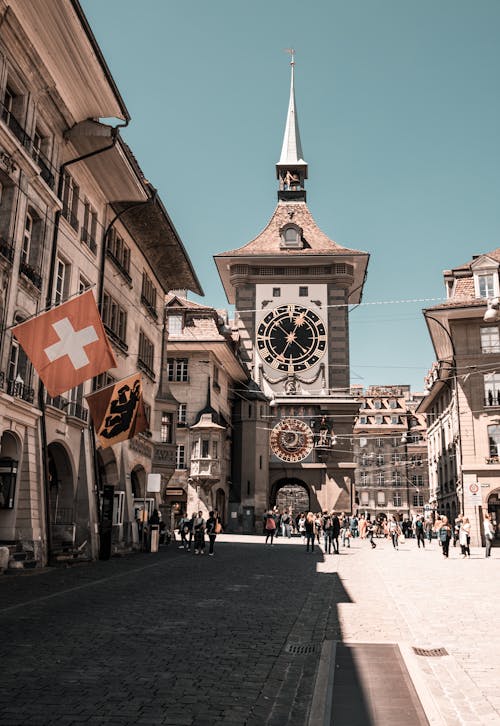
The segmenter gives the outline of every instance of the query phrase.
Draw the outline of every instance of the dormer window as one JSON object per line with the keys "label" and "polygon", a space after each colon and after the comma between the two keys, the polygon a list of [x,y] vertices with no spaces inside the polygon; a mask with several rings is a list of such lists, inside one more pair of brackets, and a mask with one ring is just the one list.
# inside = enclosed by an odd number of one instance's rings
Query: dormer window
{"label": "dormer window", "polygon": [[498,281],[496,286],[495,283],[495,277],[498,277],[493,273],[484,273],[475,275],[476,297],[485,298],[491,298],[497,296],[498,292]]}
{"label": "dormer window", "polygon": [[302,229],[294,224],[287,224],[280,230],[281,244],[281,248],[296,249],[302,248]]}

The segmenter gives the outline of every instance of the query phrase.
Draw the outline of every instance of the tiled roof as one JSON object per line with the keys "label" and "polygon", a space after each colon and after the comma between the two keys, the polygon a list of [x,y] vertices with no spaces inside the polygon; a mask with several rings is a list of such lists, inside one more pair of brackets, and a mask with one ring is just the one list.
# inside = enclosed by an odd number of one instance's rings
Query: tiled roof
{"label": "tiled roof", "polygon": [[500,263],[500,247],[490,252],[481,254],[482,255],[476,255],[473,259],[466,263],[460,266],[453,268],[453,270],[458,270],[469,269],[472,263],[479,257],[488,257]]}
{"label": "tiled roof", "polygon": [[260,234],[241,248],[222,253],[216,256],[232,256],[254,254],[279,254],[285,256],[297,256],[298,249],[281,249],[280,229],[287,224],[293,223],[303,229],[302,233],[304,248],[300,249],[300,255],[329,255],[336,254],[340,255],[363,254],[368,253],[343,247],[332,240],[318,227],[305,202],[279,202],[275,211],[268,224]]}

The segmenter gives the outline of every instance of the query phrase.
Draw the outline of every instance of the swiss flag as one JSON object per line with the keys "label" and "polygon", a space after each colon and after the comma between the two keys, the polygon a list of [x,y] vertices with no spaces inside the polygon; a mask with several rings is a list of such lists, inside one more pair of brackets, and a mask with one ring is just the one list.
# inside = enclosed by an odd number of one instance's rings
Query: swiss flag
{"label": "swiss flag", "polygon": [[54,397],[71,389],[85,381],[116,366],[116,361],[101,320],[93,294],[90,290],[69,301],[15,327],[12,331],[35,368],[50,396]]}

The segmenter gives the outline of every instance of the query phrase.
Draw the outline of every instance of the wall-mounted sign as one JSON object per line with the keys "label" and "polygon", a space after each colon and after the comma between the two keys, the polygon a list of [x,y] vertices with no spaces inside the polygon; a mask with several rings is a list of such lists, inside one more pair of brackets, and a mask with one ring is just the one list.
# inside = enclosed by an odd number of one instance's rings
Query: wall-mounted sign
{"label": "wall-mounted sign", "polygon": [[471,485],[470,483],[469,489],[472,494],[477,494],[477,493],[479,489],[478,485],[476,483],[472,483]]}

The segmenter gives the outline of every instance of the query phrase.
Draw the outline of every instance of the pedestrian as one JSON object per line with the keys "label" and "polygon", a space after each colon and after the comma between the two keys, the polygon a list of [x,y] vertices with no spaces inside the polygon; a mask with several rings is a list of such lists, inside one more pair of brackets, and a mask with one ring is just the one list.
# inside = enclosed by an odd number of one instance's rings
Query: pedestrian
{"label": "pedestrian", "polygon": [[315,536],[317,541],[318,547],[320,544],[320,538],[322,530],[322,517],[321,512],[320,512],[315,515],[314,520],[314,524]]}
{"label": "pedestrian", "polygon": [[268,544],[270,538],[270,545],[274,545],[273,540],[275,535],[276,529],[276,521],[274,516],[271,510],[269,510],[266,515],[265,520],[265,531],[266,535],[265,544]]}
{"label": "pedestrian", "polygon": [[190,551],[193,540],[194,534],[194,522],[196,518],[196,512],[193,512],[193,513],[189,522],[188,540],[188,551]]}
{"label": "pedestrian", "polygon": [[493,525],[491,521],[491,516],[489,513],[485,513],[484,516],[483,526],[485,539],[485,557],[491,557],[491,548],[493,540],[495,536],[495,531]]}
{"label": "pedestrian", "polygon": [[461,555],[463,559],[470,556],[470,539],[471,525],[468,517],[463,517],[460,528],[459,533],[459,542],[461,549]]}
{"label": "pedestrian", "polygon": [[425,548],[425,536],[423,516],[422,518],[421,516],[416,519],[415,524],[415,529],[418,548]]}
{"label": "pedestrian", "polygon": [[445,558],[449,558],[449,546],[452,535],[452,530],[448,522],[448,518],[446,516],[442,516],[441,521],[441,525],[438,531],[438,536],[441,543],[442,553]]}
{"label": "pedestrian", "polygon": [[202,514],[202,511],[199,511],[197,516],[194,516],[193,522],[194,544],[194,553],[195,555],[199,554],[203,555],[205,551],[205,521]]}
{"label": "pedestrian", "polygon": [[306,517],[305,513],[301,512],[298,521],[298,531],[301,537],[303,542],[307,541],[306,540],[306,531],[305,527]]}
{"label": "pedestrian", "polygon": [[291,520],[292,522],[291,515],[286,508],[283,513],[281,518],[282,536],[284,537],[291,538]]}
{"label": "pedestrian", "polygon": [[432,538],[433,530],[432,522],[430,519],[426,519],[424,527],[425,531],[429,544],[433,543],[432,542]]}
{"label": "pedestrian", "polygon": [[352,537],[355,538],[358,536],[358,519],[355,515],[351,518],[350,523],[350,528]]}
{"label": "pedestrian", "polygon": [[335,511],[331,511],[331,540],[333,544],[334,552],[335,554],[339,554],[339,545],[340,525],[340,521],[338,516]]}
{"label": "pedestrian", "polygon": [[350,547],[351,532],[349,524],[349,518],[347,517],[343,519],[342,534],[342,543],[345,548],[346,545],[349,549]]}
{"label": "pedestrian", "polygon": [[366,535],[367,527],[367,523],[364,515],[361,515],[359,519],[358,525],[359,527],[359,535],[361,539],[365,539]]}
{"label": "pedestrian", "polygon": [[371,520],[368,519],[366,523],[366,537],[369,542],[370,542],[371,546],[372,549],[376,548],[376,544],[373,539],[374,535],[374,526]]}
{"label": "pedestrian", "polygon": [[305,530],[306,544],[306,552],[309,552],[309,548],[311,545],[311,552],[314,552],[315,526],[315,518],[311,511],[306,516],[304,526]]}
{"label": "pedestrian", "polygon": [[402,531],[397,520],[395,516],[393,516],[389,524],[389,531],[394,549],[398,551],[399,538],[402,533]]}
{"label": "pedestrian", "polygon": [[324,550],[325,554],[330,554],[332,547],[332,525],[331,518],[327,511],[325,510],[322,517],[322,528],[324,540]]}
{"label": "pedestrian", "polygon": [[464,515],[460,514],[455,518],[454,523],[452,535],[453,537],[453,547],[456,547],[457,541],[460,542],[460,531],[463,520],[463,516]]}
{"label": "pedestrian", "polygon": [[206,523],[206,529],[209,539],[209,556],[214,556],[214,547],[215,541],[218,531],[217,525],[219,524],[218,519],[214,511],[209,511],[209,517]]}

